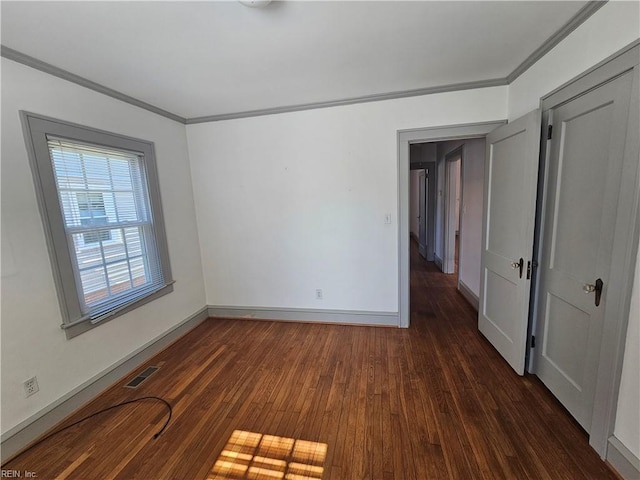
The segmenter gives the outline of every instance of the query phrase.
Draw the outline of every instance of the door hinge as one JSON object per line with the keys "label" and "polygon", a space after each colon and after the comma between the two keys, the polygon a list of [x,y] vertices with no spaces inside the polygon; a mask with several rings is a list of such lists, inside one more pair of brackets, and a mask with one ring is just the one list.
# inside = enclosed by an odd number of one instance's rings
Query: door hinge
{"label": "door hinge", "polygon": [[548,140],[552,139],[552,135],[553,125],[549,125],[548,127],[547,138]]}
{"label": "door hinge", "polygon": [[531,348],[535,348],[535,338],[537,337],[533,336],[531,338]]}

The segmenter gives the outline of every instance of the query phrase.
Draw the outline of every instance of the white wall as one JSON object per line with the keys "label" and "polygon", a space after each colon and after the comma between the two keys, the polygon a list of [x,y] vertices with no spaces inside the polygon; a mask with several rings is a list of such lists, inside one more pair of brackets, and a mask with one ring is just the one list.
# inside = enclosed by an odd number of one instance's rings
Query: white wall
{"label": "white wall", "polygon": [[482,233],[482,221],[484,174],[485,138],[465,141],[463,168],[461,177],[462,181],[462,203],[461,234],[460,243],[461,257],[459,261],[459,280],[473,293],[478,297],[480,292]]}
{"label": "white wall", "polygon": [[[2,138],[1,153],[2,301],[1,305],[2,325],[1,353],[2,371],[2,433],[7,431],[195,313],[205,305],[205,299],[185,130],[185,126],[154,114],[8,60],[2,58]],[[162,200],[165,218],[172,272],[176,281],[173,292],[70,340],[59,327],[62,321],[19,117],[19,109],[155,142]],[[40,392],[24,399],[22,382],[37,374]]]}
{"label": "white wall", "polygon": [[615,435],[636,457],[640,458],[640,345],[640,258],[636,265],[635,277],[633,287],[631,305],[624,356],[623,371],[620,385]]}
{"label": "white wall", "polygon": [[[509,86],[509,119],[513,120],[533,109],[539,107],[539,99],[634,41],[640,37],[640,2],[630,2],[610,1]],[[640,369],[640,350],[638,301],[640,297],[638,291],[640,281],[637,274],[633,292],[635,304],[630,315],[617,415],[614,434],[636,457],[640,458],[640,423],[639,419],[640,391],[638,376]],[[637,260],[636,271],[640,262],[640,254]]]}
{"label": "white wall", "polygon": [[[314,308],[390,312],[398,311],[398,250],[397,213],[398,209],[397,130],[498,120],[506,116],[506,87],[489,88],[202,124],[188,125],[187,130],[208,305],[217,305]],[[324,289],[324,301],[315,300],[315,288]],[[384,213],[392,213],[392,225],[384,225]]]}
{"label": "white wall", "polygon": [[455,256],[456,250],[455,246],[456,234],[459,226],[458,222],[459,214],[458,204],[459,196],[460,172],[461,155],[457,154],[454,159],[444,162],[445,180],[445,186],[442,197],[443,199],[443,207],[445,211],[445,223],[443,231],[444,237],[443,245],[444,253],[444,262],[442,271],[451,274],[455,274]]}

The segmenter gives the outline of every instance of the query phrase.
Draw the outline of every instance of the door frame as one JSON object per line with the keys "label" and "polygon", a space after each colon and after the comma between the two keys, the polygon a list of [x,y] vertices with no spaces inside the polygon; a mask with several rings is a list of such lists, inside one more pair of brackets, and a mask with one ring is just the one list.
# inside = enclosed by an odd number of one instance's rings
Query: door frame
{"label": "door frame", "polygon": [[398,328],[409,328],[410,321],[409,299],[410,295],[409,284],[409,154],[410,144],[477,138],[483,138],[490,132],[502,125],[507,124],[506,119],[487,122],[430,127],[402,130],[397,131],[398,159],[398,234]]}
{"label": "door frame", "polygon": [[[627,328],[630,311],[632,290],[640,236],[640,197],[638,157],[632,152],[638,152],[640,124],[637,113],[640,109],[638,97],[640,41],[637,41],[542,98],[540,102],[543,132],[547,132],[548,126],[553,123],[550,117],[551,110],[597,87],[630,70],[635,70],[632,91],[627,138],[631,140],[624,154],[622,175],[611,262],[610,276],[604,322],[608,327],[603,329],[589,442],[602,458],[606,458],[609,439],[613,435],[624,355]],[[543,247],[542,228],[544,221],[544,193],[547,184],[548,146],[547,134],[541,139],[540,174],[536,220],[536,244],[534,248],[534,260],[539,263]],[[530,329],[534,335],[537,330],[537,323],[540,287],[540,275],[535,275],[532,282]],[[535,374],[536,364],[530,347],[527,371]]]}
{"label": "door frame", "polygon": [[425,234],[425,249],[424,253],[420,248],[420,244],[419,240],[420,234],[419,230],[417,240],[419,247],[419,253],[428,261],[434,261],[435,229],[435,213],[436,197],[435,193],[437,189],[435,181],[437,173],[436,170],[436,161],[420,162],[412,166],[410,162],[410,170],[425,170],[425,187],[426,195],[424,199],[425,203],[426,220],[424,224]]}
{"label": "door frame", "polygon": [[[450,223],[451,205],[455,202],[455,198],[452,199],[450,187],[452,163],[459,157],[460,158],[459,175],[460,191],[458,192],[460,200],[458,207],[459,221],[459,238],[462,239],[462,222],[461,207],[463,203],[463,193],[462,176],[464,160],[464,144],[445,154],[444,163],[444,170],[445,174],[444,183],[444,199],[443,203],[444,207],[443,246],[443,271],[446,273],[455,273],[455,267],[450,264],[455,262],[455,232],[454,235],[453,256],[451,256],[451,238]],[[460,239],[459,263],[462,256],[462,242]]]}
{"label": "door frame", "polygon": [[437,175],[437,162],[426,162],[426,168],[428,172],[426,180],[427,184],[426,185],[427,191],[426,206],[427,220],[426,224],[427,232],[427,244],[426,261],[434,261],[436,227],[435,223],[437,198],[437,185],[436,181]]}
{"label": "door frame", "polygon": [[[418,188],[419,205],[418,209],[419,213],[418,234],[418,243],[419,253],[426,258],[428,254],[429,244],[427,236],[428,228],[427,224],[428,222],[427,199],[428,195],[428,169],[424,168],[419,174],[419,190]],[[424,239],[424,244],[420,243],[420,239]]]}

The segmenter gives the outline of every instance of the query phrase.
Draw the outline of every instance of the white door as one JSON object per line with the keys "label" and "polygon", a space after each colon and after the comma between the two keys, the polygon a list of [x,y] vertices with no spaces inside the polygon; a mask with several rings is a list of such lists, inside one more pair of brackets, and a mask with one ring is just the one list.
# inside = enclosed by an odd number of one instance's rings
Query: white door
{"label": "white door", "polygon": [[533,251],[536,193],[541,119],[539,109],[491,132],[486,138],[485,177],[482,250],[481,257],[481,280],[479,306],[479,330],[493,345],[519,375],[524,373],[530,291],[528,267]]}
{"label": "white door", "polygon": [[547,143],[548,158],[545,189],[544,226],[539,285],[535,357],[536,373],[551,391],[586,430],[590,431],[609,275],[619,193],[633,73],[630,72],[550,111],[552,137]]}
{"label": "white door", "polygon": [[426,171],[424,170],[419,173],[419,224],[418,228],[419,248],[419,253],[426,258],[427,254],[427,234],[426,230],[427,218],[426,200],[427,196],[427,178]]}

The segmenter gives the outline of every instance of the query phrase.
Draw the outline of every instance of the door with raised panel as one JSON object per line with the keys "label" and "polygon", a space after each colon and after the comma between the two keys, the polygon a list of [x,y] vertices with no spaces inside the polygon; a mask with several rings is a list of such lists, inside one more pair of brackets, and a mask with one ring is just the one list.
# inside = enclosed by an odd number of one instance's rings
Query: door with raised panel
{"label": "door with raised panel", "polygon": [[548,157],[545,188],[542,253],[540,259],[535,358],[536,374],[585,429],[590,431],[606,300],[627,127],[633,72],[628,73],[550,111],[551,137],[547,144]]}
{"label": "door with raised panel", "polygon": [[530,280],[527,266],[531,259],[533,247],[541,117],[538,109],[488,134],[486,140],[483,233],[481,259],[481,278],[478,326],[480,331],[492,344],[519,375],[524,374],[530,292]]}

